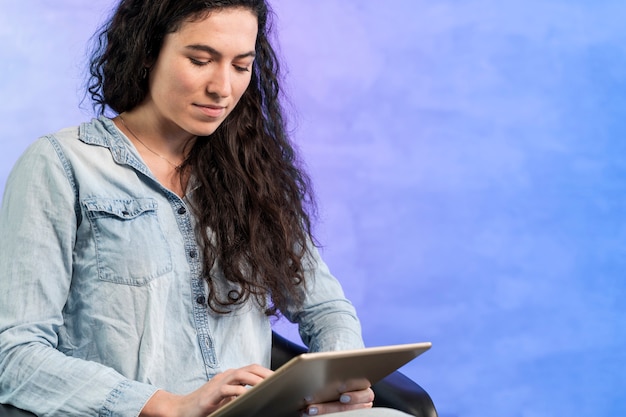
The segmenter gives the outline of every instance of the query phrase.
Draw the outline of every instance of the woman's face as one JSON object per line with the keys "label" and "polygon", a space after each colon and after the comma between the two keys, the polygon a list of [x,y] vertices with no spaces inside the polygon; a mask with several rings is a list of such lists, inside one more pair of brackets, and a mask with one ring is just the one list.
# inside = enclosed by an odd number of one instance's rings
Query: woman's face
{"label": "woman's face", "polygon": [[250,83],[257,31],[257,17],[250,11],[243,8],[228,8],[211,12],[208,16],[198,20],[184,22],[178,31],[166,35],[159,55],[150,72],[149,89],[146,99],[140,106],[149,111],[152,120],[169,133],[198,136],[206,136],[212,134],[234,108]]}

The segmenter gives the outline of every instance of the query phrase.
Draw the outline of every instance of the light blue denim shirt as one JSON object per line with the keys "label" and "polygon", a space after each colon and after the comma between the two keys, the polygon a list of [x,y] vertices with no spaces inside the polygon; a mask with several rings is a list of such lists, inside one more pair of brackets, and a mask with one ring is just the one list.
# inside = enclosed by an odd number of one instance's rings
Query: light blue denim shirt
{"label": "light blue denim shirt", "polygon": [[[160,388],[175,393],[189,393],[221,371],[254,363],[270,365],[271,339],[270,320],[253,301],[227,315],[214,314],[206,305],[207,290],[201,274],[201,255],[194,231],[194,220],[185,201],[158,183],[131,143],[108,118],[103,117],[37,140],[18,161],[8,180],[0,213],[0,402],[13,404],[43,416],[137,416],[147,400]],[[308,288],[304,307],[281,312],[290,320],[298,323],[303,340],[314,351],[362,347],[359,323],[353,308],[313,247],[306,270]]]}

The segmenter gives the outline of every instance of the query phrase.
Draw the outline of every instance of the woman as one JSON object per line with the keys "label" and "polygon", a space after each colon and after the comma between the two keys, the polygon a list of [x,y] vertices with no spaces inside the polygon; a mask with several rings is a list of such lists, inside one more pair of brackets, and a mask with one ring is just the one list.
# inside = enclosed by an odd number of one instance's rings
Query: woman
{"label": "woman", "polygon": [[[100,118],[40,139],[19,160],[8,181],[0,215],[0,370],[0,401],[43,415],[159,416],[205,416],[268,376],[271,344],[270,316],[279,312],[298,324],[303,338],[311,350],[330,350],[362,347],[360,327],[354,311],[312,244],[309,214],[312,202],[307,183],[286,134],[279,102],[278,64],[269,40],[268,8],[263,0],[122,0],[108,24],[101,30],[91,64],[89,91],[101,114]],[[338,402],[308,405],[308,415],[370,408],[374,394],[368,389],[344,394]],[[108,108],[116,117],[104,117]]]}

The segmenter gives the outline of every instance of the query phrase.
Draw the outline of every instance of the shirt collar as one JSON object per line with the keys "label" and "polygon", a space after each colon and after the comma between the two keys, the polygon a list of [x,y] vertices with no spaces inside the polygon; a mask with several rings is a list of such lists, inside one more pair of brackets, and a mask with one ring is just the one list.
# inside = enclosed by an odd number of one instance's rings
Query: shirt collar
{"label": "shirt collar", "polygon": [[82,123],[79,127],[79,140],[87,144],[104,147],[109,149],[115,162],[119,164],[129,165],[149,176],[153,176],[142,160],[132,143],[117,127],[111,119],[105,116],[99,116],[98,118],[86,123]]}

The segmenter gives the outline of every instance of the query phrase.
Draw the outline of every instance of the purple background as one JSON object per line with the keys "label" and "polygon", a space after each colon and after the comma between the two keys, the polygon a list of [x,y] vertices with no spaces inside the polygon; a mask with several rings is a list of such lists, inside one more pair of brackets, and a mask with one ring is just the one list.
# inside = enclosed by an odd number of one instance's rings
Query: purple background
{"label": "purple background", "polygon": [[[626,249],[626,141],[626,3],[622,0],[388,0],[275,0],[282,51],[288,69],[287,86],[292,101],[294,134],[315,181],[321,215],[317,229],[325,258],[361,313],[367,345],[432,340],[433,349],[402,369],[430,392],[442,416],[626,416],[625,285]],[[114,3],[110,1],[58,0],[0,0],[0,142],[0,185],[4,183],[14,161],[34,138],[92,117],[89,104],[80,109],[87,39]],[[295,338],[293,328],[279,322],[280,330]]]}

